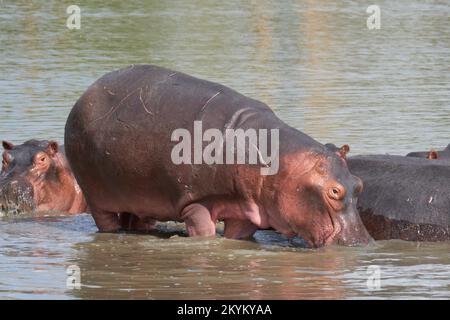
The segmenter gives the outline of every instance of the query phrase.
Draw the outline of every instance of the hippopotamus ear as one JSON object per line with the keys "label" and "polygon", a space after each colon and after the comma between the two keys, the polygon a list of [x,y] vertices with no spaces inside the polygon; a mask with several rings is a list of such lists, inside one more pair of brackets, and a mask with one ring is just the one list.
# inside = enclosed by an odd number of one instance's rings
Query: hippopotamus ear
{"label": "hippopotamus ear", "polygon": [[58,151],[59,147],[57,142],[55,141],[49,141],[46,151],[46,152],[51,156],[55,155]]}
{"label": "hippopotamus ear", "polygon": [[346,144],[344,145],[340,148],[338,152],[341,157],[341,158],[346,159],[346,154],[350,152],[350,148],[349,145]]}
{"label": "hippopotamus ear", "polygon": [[6,141],[2,141],[2,143],[4,150],[9,150],[13,149],[14,146],[13,143]]}
{"label": "hippopotamus ear", "polygon": [[432,150],[428,153],[427,158],[428,159],[437,159],[438,157],[438,152],[433,150]]}

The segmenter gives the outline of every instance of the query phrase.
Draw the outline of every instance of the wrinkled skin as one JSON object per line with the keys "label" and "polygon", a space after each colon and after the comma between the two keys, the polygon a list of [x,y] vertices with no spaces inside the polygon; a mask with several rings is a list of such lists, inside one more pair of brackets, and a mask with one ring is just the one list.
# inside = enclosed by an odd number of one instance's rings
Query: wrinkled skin
{"label": "wrinkled skin", "polygon": [[431,160],[436,160],[434,159],[450,161],[450,143],[444,150],[438,151],[432,150],[428,152],[412,152],[408,154],[407,153],[407,157],[414,157],[425,158]]}
{"label": "wrinkled skin", "polygon": [[375,240],[398,239],[413,241],[441,241],[450,239],[450,167],[446,161],[440,160],[430,160],[411,157],[384,155],[351,156],[347,160],[350,171],[361,178],[364,183],[364,190],[358,200],[358,207],[362,221],[371,235]]}
{"label": "wrinkled skin", "polygon": [[74,177],[65,157],[64,152],[55,141],[47,141],[29,140],[23,144],[16,146],[9,142],[3,141],[2,167],[0,175],[0,210],[9,212],[18,213],[34,211],[39,212],[57,211],[72,214],[85,212],[87,208],[83,195]]}
{"label": "wrinkled skin", "polygon": [[[75,104],[66,123],[65,140],[67,156],[76,177],[84,193],[98,228],[103,232],[113,232],[121,230],[150,230],[156,221],[184,221],[190,236],[215,236],[215,222],[222,219],[225,224],[224,237],[239,239],[250,238],[257,229],[273,228],[290,237],[298,235],[315,247],[333,243],[351,245],[368,243],[371,239],[361,222],[356,209],[357,197],[362,188],[361,180],[349,173],[345,160],[308,136],[282,122],[265,104],[242,95],[222,85],[194,78],[184,74],[153,66],[133,66],[105,75],[92,85]],[[174,164],[171,159],[172,148],[179,142],[170,141],[174,129],[185,128],[192,133],[194,120],[202,120],[203,128],[232,129],[280,129],[280,161],[278,175],[260,175],[261,164],[250,165],[196,164]]]}

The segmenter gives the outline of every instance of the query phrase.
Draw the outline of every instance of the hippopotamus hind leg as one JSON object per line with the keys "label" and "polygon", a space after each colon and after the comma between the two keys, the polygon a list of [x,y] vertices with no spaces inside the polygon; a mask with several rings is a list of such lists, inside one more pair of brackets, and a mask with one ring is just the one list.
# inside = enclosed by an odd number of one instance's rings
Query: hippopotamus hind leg
{"label": "hippopotamus hind leg", "polygon": [[214,222],[211,218],[210,211],[204,206],[198,203],[194,203],[189,205],[184,208],[181,214],[181,218],[185,221],[187,231],[190,236],[211,236],[215,235],[216,231],[216,227]]}
{"label": "hippopotamus hind leg", "polygon": [[99,208],[91,207],[92,215],[99,230],[99,232],[116,232],[121,230],[121,226],[118,213],[114,212],[111,212],[100,209]]}
{"label": "hippopotamus hind leg", "polygon": [[155,225],[156,227],[157,220],[152,219],[147,217],[144,218],[140,218],[134,214],[126,212],[123,212],[119,214],[120,225],[122,230],[138,232],[149,232],[155,230]]}

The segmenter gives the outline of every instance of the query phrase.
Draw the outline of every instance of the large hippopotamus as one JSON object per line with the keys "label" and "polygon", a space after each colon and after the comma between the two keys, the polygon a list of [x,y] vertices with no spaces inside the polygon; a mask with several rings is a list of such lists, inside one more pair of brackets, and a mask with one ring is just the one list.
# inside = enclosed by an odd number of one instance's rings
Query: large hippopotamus
{"label": "large hippopotamus", "polygon": [[38,212],[57,211],[71,214],[85,212],[87,207],[82,193],[74,177],[64,154],[64,148],[58,146],[58,142],[43,140],[30,140],[20,145],[15,145],[11,142],[3,141],[2,167],[0,174],[0,211],[18,213],[34,211]]}
{"label": "large hippopotamus", "polygon": [[349,157],[347,161],[350,171],[361,178],[364,183],[364,189],[358,200],[358,207],[363,223],[373,238],[377,240],[390,239],[398,239],[414,241],[438,241],[450,239],[450,167],[445,160],[429,160],[420,158],[388,155],[366,155]]}
{"label": "large hippopotamus", "polygon": [[438,151],[433,150],[426,152],[425,151],[415,152],[408,153],[406,156],[409,157],[415,157],[424,158],[432,160],[434,159],[445,160],[449,161],[450,159],[450,143],[444,150]]}
{"label": "large hippopotamus", "polygon": [[[251,237],[256,230],[273,228],[289,237],[300,236],[313,247],[334,243],[349,245],[366,244],[372,240],[362,224],[356,208],[357,197],[362,189],[362,181],[348,172],[345,160],[305,134],[287,125],[277,117],[268,106],[222,85],[156,66],[137,65],[106,74],[89,87],[73,107],[66,124],[65,139],[67,157],[86,198],[99,231],[106,232],[135,229],[150,229],[156,221],[184,221],[189,236],[211,236],[216,234],[216,220],[224,221],[224,237],[242,239]],[[250,162],[252,153],[258,161]],[[255,131],[259,136],[256,146]],[[273,157],[267,157],[270,148]],[[179,148],[182,143],[188,147]]]}

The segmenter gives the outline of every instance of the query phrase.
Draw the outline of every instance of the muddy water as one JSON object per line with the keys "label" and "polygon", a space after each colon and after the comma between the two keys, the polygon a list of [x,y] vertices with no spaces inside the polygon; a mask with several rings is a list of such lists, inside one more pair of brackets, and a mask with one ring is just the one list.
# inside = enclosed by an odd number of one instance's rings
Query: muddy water
{"label": "muddy water", "polygon": [[[75,217],[54,217],[12,220],[6,219],[1,222],[0,297],[5,298],[129,298],[169,299],[176,298],[208,299],[212,298],[279,299],[328,298],[334,299],[385,298],[450,298],[450,263],[448,243],[413,243],[401,241],[381,241],[369,248],[355,248],[333,247],[316,250],[302,249],[273,232],[257,232],[254,242],[229,240],[219,237],[212,239],[197,239],[184,237],[181,225],[163,225],[155,235],[109,234],[98,234],[90,215]],[[67,289],[67,268],[76,264],[81,270],[81,289]],[[380,288],[368,277],[376,275],[378,269],[380,276]]]}
{"label": "muddy water", "polygon": [[[62,141],[65,120],[72,105],[89,84],[105,72],[134,63],[153,63],[223,83],[269,104],[282,119],[323,142],[349,143],[354,153],[382,153],[403,154],[411,150],[443,147],[449,143],[450,111],[450,29],[448,25],[449,1],[378,1],[381,11],[381,29],[369,31],[366,26],[366,7],[372,3],[349,1],[285,1],[281,4],[265,1],[183,1],[182,5],[175,1],[78,1],[81,11],[81,30],[69,30],[66,26],[66,4],[56,1],[19,1],[1,0],[0,5],[0,138],[19,142],[31,138],[51,138]],[[179,225],[161,225],[159,233],[152,235],[98,234],[90,215],[74,217],[42,217],[0,218],[0,298],[346,298],[450,298],[450,243],[416,243],[397,241],[379,242],[368,248],[331,247],[318,250],[303,249],[272,232],[258,232],[254,242],[235,241],[223,239],[191,239],[184,237]],[[68,289],[66,267],[77,265],[81,272],[81,289]],[[380,274],[380,289],[372,277]]]}

